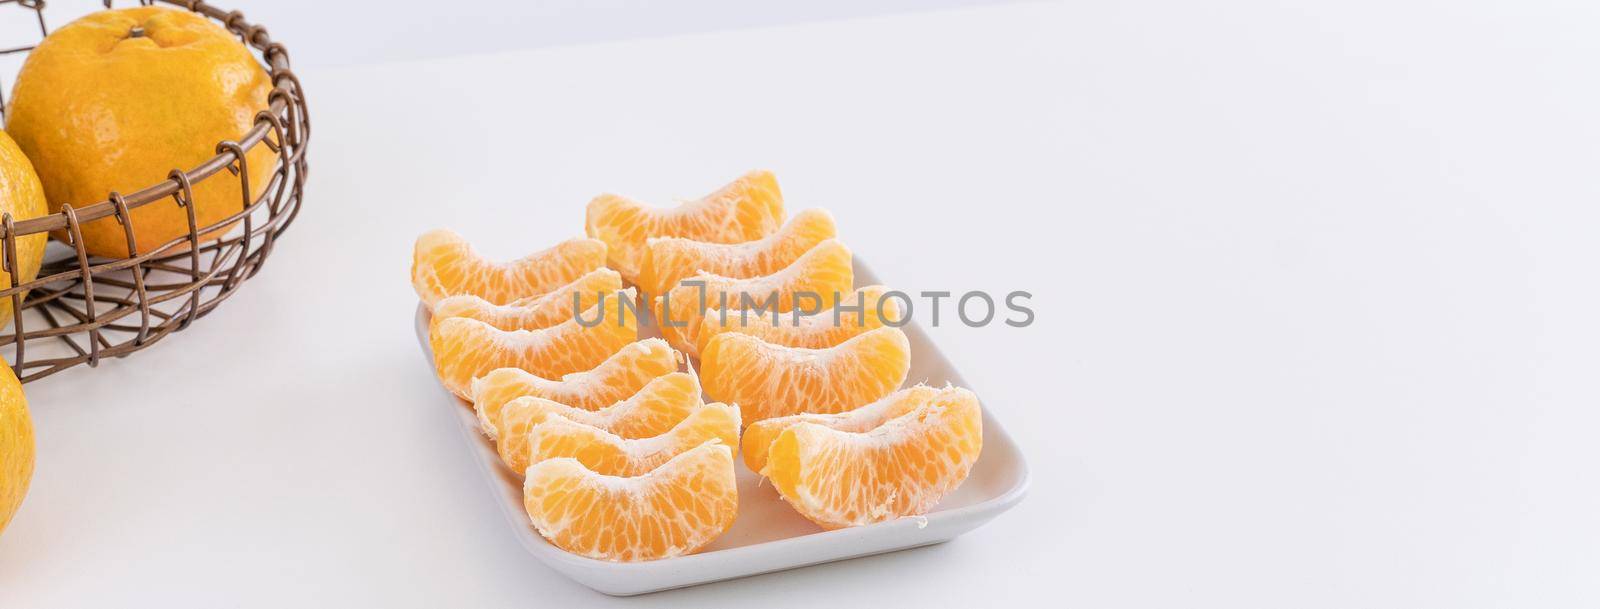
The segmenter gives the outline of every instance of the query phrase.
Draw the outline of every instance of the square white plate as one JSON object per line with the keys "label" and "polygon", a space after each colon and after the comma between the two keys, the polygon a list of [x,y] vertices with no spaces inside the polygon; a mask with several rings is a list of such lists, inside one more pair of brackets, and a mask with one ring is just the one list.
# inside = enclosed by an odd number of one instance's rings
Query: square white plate
{"label": "square white plate", "polygon": [[[1023,456],[987,407],[983,414],[983,449],[967,480],[924,517],[909,517],[866,526],[826,531],[801,517],[739,459],[735,458],[740,496],[739,514],[728,532],[697,554],[661,560],[631,563],[601,561],[570,554],[548,543],[532,526],[523,509],[522,479],[502,465],[491,441],[479,431],[479,423],[471,407],[440,387],[441,404],[452,408],[481,469],[510,524],[511,531],[530,553],[557,571],[590,588],[609,595],[636,595],[945,542],[981,525],[1020,502],[1026,492],[1030,478]],[[921,381],[938,387],[948,383],[981,392],[967,384],[914,322],[903,327],[913,349],[908,384]],[[428,311],[419,305],[415,329],[430,371],[433,367],[427,336]],[[878,279],[857,260],[854,271],[859,285],[874,285]]]}

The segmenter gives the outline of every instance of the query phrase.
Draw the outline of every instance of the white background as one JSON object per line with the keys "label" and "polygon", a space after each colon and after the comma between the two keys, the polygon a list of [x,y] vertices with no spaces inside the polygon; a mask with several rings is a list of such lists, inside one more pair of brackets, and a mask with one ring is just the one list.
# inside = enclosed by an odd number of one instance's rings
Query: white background
{"label": "white background", "polygon": [[[33,491],[0,543],[0,606],[551,606],[666,603],[701,606],[979,606],[993,602],[1080,607],[1572,607],[1600,604],[1600,485],[1596,485],[1600,291],[1595,284],[1600,92],[1595,83],[1600,9],[1588,2],[1234,2],[1219,6],[1149,0],[967,8],[377,65],[306,59],[314,129],[307,207],[260,276],[204,322],[134,357],[28,384],[41,447]],[[1021,445],[1035,473],[1032,494],[1014,511],[950,544],[627,600],[604,598],[541,568],[510,537],[413,342],[407,269],[413,236],[441,224],[465,233],[490,255],[510,257],[580,232],[583,201],[605,189],[654,200],[697,195],[752,166],[776,169],[792,209],[825,205],[838,216],[843,236],[889,283],[906,290],[1030,289],[1040,318],[1030,329],[942,327],[930,331]],[[271,25],[301,62],[288,25]]]}
{"label": "white background", "polygon": [[[296,66],[345,66],[652,37],[922,11],[963,6],[1004,4],[1010,0],[479,0],[471,1],[433,0],[235,0],[214,0],[207,4],[244,13],[249,22],[267,26],[270,34],[292,48]],[[0,49],[38,39],[36,22],[7,6],[0,23]],[[103,0],[48,0],[47,22],[52,29],[72,18],[103,7]],[[113,0],[113,7],[135,6],[134,0]]]}

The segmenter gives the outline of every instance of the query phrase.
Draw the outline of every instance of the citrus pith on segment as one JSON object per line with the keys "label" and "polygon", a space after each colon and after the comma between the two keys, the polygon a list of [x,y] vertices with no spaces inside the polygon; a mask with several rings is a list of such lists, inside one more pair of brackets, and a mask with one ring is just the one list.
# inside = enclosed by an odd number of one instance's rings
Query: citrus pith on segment
{"label": "citrus pith on segment", "polygon": [[872,524],[900,517],[924,514],[965,480],[982,449],[982,416],[977,397],[965,389],[947,388],[925,404],[865,432],[846,431],[804,421],[785,428],[770,444],[762,474],[770,480],[780,496],[806,518],[827,529]]}
{"label": "citrus pith on segment", "polygon": [[804,413],[837,413],[879,400],[900,387],[909,372],[910,348],[906,335],[898,328],[884,327],[864,333],[832,347],[821,349],[788,347],[765,342],[753,336],[725,332],[712,339],[701,359],[701,380],[708,396],[715,400],[739,404],[746,424],[775,417]]}
{"label": "citrus pith on segment", "polygon": [[629,562],[670,558],[698,551],[728,530],[738,511],[738,493],[731,447],[712,441],[682,453],[653,470],[633,478],[601,475],[570,458],[547,459],[528,468],[524,484],[524,507],[534,528],[555,546],[577,555],[599,560]]}
{"label": "citrus pith on segment", "polygon": [[769,171],[751,171],[706,196],[671,207],[653,207],[619,195],[603,194],[590,201],[586,208],[585,229],[588,236],[603,241],[609,247],[608,264],[632,282],[638,283],[642,256],[648,239],[654,237],[680,237],[715,243],[739,243],[760,239],[778,230],[784,218],[783,199],[775,177]]}
{"label": "citrus pith on segment", "polygon": [[414,245],[411,274],[413,286],[420,299],[430,310],[439,301],[449,296],[474,295],[498,306],[522,298],[541,295],[557,289],[604,265],[607,245],[597,240],[581,238],[569,239],[549,248],[509,261],[494,261],[480,255],[463,236],[445,229],[436,229],[423,234]]}
{"label": "citrus pith on segment", "polygon": [[536,330],[502,330],[479,320],[459,317],[442,320],[430,340],[437,373],[443,384],[453,393],[463,398],[468,398],[471,380],[499,368],[519,368],[544,378],[558,378],[567,374],[590,370],[638,338],[637,317],[624,307],[613,310],[604,310],[615,305],[620,298],[633,299],[632,288],[618,292],[604,304],[592,308],[583,317],[599,321],[588,327],[577,317],[547,328]]}

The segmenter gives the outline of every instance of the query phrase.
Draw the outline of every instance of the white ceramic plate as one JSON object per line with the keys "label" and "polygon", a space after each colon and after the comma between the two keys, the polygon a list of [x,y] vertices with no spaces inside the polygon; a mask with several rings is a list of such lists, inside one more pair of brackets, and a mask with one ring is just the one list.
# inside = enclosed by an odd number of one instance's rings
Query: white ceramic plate
{"label": "white ceramic plate", "polygon": [[[530,553],[557,571],[590,588],[609,595],[636,595],[945,542],[980,526],[1018,503],[1026,493],[1030,477],[1022,454],[986,406],[983,418],[983,450],[966,481],[925,516],[904,518],[867,526],[825,531],[798,515],[765,483],[736,459],[740,499],[739,514],[728,532],[697,554],[655,561],[622,563],[595,560],[568,553],[548,543],[531,525],[523,509],[521,477],[502,466],[490,440],[480,433],[478,421],[469,405],[440,387],[441,405],[452,408],[481,469],[508,520],[512,533]],[[947,383],[983,392],[967,384],[914,322],[904,327],[913,349],[908,383],[922,382],[939,387]],[[428,311],[419,305],[415,329],[430,371],[433,367],[427,339]],[[877,284],[877,278],[858,261],[855,270],[858,285]]]}

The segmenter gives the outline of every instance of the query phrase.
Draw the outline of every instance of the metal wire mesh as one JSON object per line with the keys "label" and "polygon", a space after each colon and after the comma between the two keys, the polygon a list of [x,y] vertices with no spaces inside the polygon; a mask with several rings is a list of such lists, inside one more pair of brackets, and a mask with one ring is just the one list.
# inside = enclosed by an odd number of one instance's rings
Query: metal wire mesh
{"label": "metal wire mesh", "polygon": [[[220,10],[201,1],[159,0],[219,22],[255,51],[270,75],[274,87],[269,96],[269,108],[256,114],[254,127],[234,140],[217,143],[212,158],[193,168],[174,168],[167,176],[150,175],[150,186],[129,194],[109,193],[104,201],[78,207],[64,205],[58,213],[17,221],[8,213],[0,215],[0,262],[12,278],[0,295],[13,304],[13,318],[7,332],[0,335],[0,349],[23,383],[84,363],[92,367],[107,357],[124,357],[190,325],[232,295],[262,267],[278,236],[292,223],[300,208],[306,169],[305,147],[311,133],[303,92],[283,46],[271,40],[265,28],[246,22],[241,12]],[[147,252],[136,250],[136,226],[127,220],[130,210],[147,205],[176,205],[187,211],[188,233]],[[239,211],[215,223],[197,226],[191,189],[204,180],[238,180],[244,197]],[[131,256],[125,259],[96,258],[85,251],[82,224],[110,216],[123,228]],[[15,264],[18,237],[58,231],[67,239],[50,243],[43,267],[35,280],[21,284]],[[275,152],[271,179],[254,200],[245,155],[258,145]],[[37,20],[41,36],[48,34],[44,0],[0,0],[5,17]],[[202,236],[237,223],[222,239],[203,242]],[[24,53],[34,48],[30,45],[0,47],[0,55]]]}

